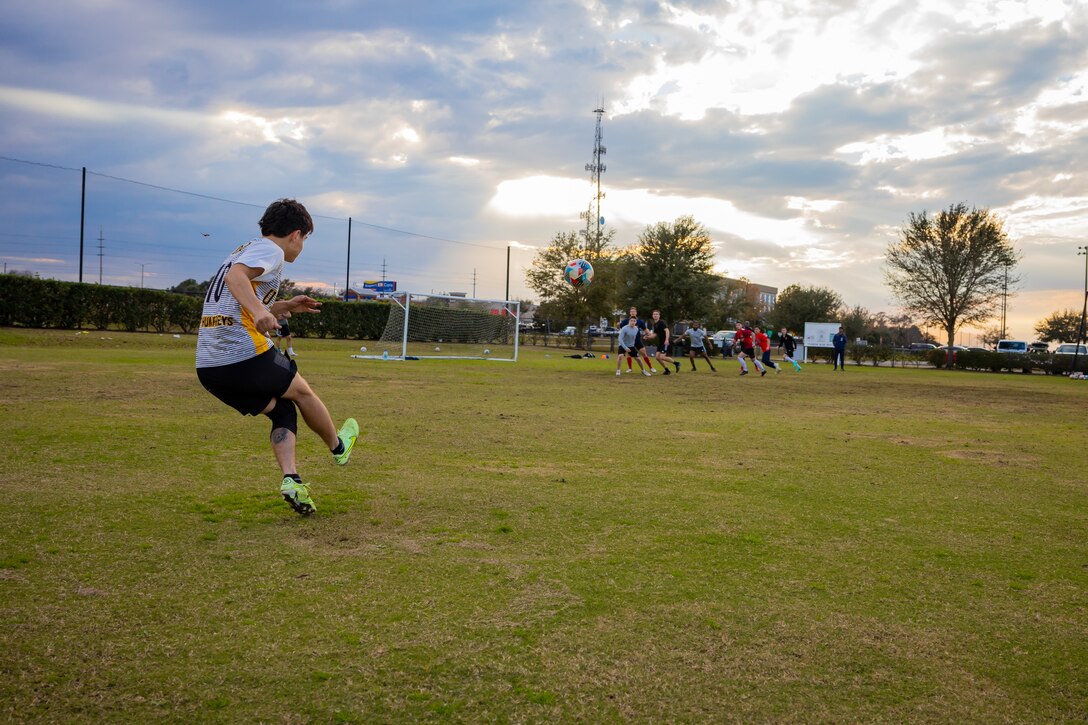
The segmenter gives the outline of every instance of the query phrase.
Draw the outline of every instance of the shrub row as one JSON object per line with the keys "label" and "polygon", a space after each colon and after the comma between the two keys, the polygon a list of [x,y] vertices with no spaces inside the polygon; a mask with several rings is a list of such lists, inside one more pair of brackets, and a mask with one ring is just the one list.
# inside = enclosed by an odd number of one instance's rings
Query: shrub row
{"label": "shrub row", "polygon": [[[1073,371],[1074,356],[1042,354],[1016,354],[969,350],[956,352],[953,365],[958,370],[976,370],[998,372],[1004,371],[1030,373],[1037,370],[1049,374],[1067,374]],[[939,368],[945,367],[947,363],[947,352],[939,350],[933,350],[928,353],[930,363]],[[1076,367],[1078,371],[1088,372],[1088,356],[1079,356]]]}
{"label": "shrub row", "polygon": [[[198,328],[203,298],[156,290],[45,280],[15,275],[0,275],[0,326],[71,329],[83,328],[192,333]],[[303,314],[291,318],[292,334],[302,337],[312,336],[345,339],[375,339],[381,336],[388,316],[388,302],[359,302],[325,301],[319,314]]]}

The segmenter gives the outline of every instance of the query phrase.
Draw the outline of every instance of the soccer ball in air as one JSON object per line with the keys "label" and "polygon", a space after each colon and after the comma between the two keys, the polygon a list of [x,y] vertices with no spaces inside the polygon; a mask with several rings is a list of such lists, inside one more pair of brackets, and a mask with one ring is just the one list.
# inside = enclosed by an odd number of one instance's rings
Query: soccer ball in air
{"label": "soccer ball in air", "polygon": [[579,287],[589,285],[592,281],[594,275],[594,271],[592,265],[587,260],[579,258],[571,261],[566,265],[564,272],[565,279],[574,287]]}

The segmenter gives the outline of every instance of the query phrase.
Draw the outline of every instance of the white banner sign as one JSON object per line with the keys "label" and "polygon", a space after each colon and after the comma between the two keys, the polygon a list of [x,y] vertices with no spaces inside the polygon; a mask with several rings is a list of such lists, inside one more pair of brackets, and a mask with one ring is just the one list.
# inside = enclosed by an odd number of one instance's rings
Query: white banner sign
{"label": "white banner sign", "polygon": [[806,322],[804,329],[804,345],[807,347],[820,348],[833,348],[832,339],[837,333],[841,323],[822,323]]}

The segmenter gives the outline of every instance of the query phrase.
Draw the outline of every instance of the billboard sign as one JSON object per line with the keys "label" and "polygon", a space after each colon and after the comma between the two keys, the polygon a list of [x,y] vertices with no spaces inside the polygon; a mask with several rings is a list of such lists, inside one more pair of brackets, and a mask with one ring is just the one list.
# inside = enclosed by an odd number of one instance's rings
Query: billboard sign
{"label": "billboard sign", "polygon": [[831,323],[822,323],[806,322],[804,329],[804,344],[806,347],[819,348],[833,348],[832,339],[837,333],[840,326],[839,322]]}
{"label": "billboard sign", "polygon": [[396,281],[386,280],[370,280],[363,282],[363,289],[370,290],[380,293],[385,294],[396,292],[397,286]]}

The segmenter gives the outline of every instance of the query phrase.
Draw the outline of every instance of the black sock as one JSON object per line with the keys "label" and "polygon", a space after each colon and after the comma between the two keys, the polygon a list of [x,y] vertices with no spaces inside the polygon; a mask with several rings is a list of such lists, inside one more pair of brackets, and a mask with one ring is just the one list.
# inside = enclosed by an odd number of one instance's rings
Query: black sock
{"label": "black sock", "polygon": [[297,473],[292,473],[288,474],[285,474],[285,477],[289,477],[293,479],[295,482],[300,484],[302,483],[301,478]]}
{"label": "black sock", "polygon": [[344,450],[344,444],[342,439],[338,439],[338,443],[336,448],[330,452],[334,455],[339,455],[343,454]]}

